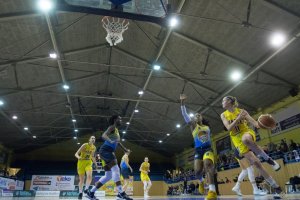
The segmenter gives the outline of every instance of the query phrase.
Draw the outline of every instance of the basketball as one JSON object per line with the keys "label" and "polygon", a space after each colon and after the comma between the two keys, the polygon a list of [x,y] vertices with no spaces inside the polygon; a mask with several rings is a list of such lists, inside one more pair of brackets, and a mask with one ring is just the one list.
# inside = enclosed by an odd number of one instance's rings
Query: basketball
{"label": "basketball", "polygon": [[269,114],[265,114],[261,115],[258,119],[258,124],[260,128],[265,129],[272,129],[276,127],[276,122],[273,117]]}

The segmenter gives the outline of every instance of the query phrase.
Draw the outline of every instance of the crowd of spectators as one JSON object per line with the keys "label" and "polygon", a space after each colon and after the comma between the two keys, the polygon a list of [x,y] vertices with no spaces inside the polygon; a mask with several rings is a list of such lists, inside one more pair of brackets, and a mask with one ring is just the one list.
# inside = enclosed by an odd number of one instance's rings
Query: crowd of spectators
{"label": "crowd of spectators", "polygon": [[[271,142],[266,145],[262,146],[263,150],[270,156],[274,159],[278,159],[282,158],[283,159],[285,163],[292,162],[299,162],[300,160],[300,144],[295,143],[293,140],[290,140],[289,145],[288,142],[284,139],[282,139],[279,143],[275,144],[276,143]],[[234,156],[233,150],[231,150],[224,153],[218,155],[217,160],[217,167],[218,171],[226,170],[229,169],[239,167],[238,163]]]}
{"label": "crowd of spectators", "polygon": [[189,184],[187,184],[187,181],[184,181],[184,183],[179,185],[173,186],[169,186],[167,193],[167,195],[199,195],[199,190],[198,192],[199,184],[200,183],[196,183],[192,182]]}

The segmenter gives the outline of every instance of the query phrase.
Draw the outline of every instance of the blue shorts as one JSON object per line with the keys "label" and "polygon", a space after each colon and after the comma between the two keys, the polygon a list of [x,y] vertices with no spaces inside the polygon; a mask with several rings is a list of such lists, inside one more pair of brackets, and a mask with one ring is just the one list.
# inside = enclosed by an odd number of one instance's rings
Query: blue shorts
{"label": "blue shorts", "polygon": [[203,157],[203,156],[206,152],[211,151],[212,151],[211,147],[209,146],[207,147],[202,148],[204,147],[197,147],[195,150],[194,160],[195,159],[201,159],[202,161]]}
{"label": "blue shorts", "polygon": [[122,175],[124,179],[129,179],[129,176],[131,176],[131,172],[129,168],[121,168],[121,175]]}
{"label": "blue shorts", "polygon": [[115,155],[114,149],[111,147],[106,145],[102,145],[100,148],[99,152],[100,156],[101,159],[105,161],[106,165],[107,164],[117,159]]}

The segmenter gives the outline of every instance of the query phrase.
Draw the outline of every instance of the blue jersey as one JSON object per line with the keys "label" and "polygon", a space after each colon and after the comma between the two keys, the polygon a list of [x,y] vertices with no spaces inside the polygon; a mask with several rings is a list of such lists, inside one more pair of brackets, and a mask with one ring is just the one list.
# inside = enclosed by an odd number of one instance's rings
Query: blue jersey
{"label": "blue jersey", "polygon": [[127,169],[128,167],[124,160],[122,160],[120,166],[122,169]]}
{"label": "blue jersey", "polygon": [[[116,139],[120,138],[118,129],[116,127],[115,130],[110,133],[107,134],[107,135],[112,141],[116,141]],[[113,150],[117,150],[116,149],[118,145],[118,143],[110,143],[109,141],[105,141],[104,144],[105,145],[113,148]]]}
{"label": "blue jersey", "polygon": [[192,134],[194,139],[195,147],[196,148],[200,147],[202,148],[206,148],[211,146],[210,131],[209,127],[205,125],[201,125],[196,124],[196,126],[193,131]]}

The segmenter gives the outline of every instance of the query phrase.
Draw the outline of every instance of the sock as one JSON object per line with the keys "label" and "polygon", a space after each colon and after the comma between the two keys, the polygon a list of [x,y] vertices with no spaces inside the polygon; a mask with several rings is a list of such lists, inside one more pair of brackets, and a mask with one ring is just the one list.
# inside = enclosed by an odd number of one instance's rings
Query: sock
{"label": "sock", "polygon": [[248,174],[248,170],[247,169],[245,170],[243,169],[239,175],[238,180],[238,182],[242,182],[247,175]]}
{"label": "sock", "polygon": [[88,190],[90,185],[88,184],[85,185],[85,190]]}
{"label": "sock", "polygon": [[120,184],[121,185],[116,185],[117,190],[119,193],[123,193],[122,185]]}
{"label": "sock", "polygon": [[209,191],[214,191],[215,192],[216,191],[215,186],[214,184],[210,184],[209,187]]}
{"label": "sock", "polygon": [[240,186],[241,182],[238,181],[234,187],[236,187],[240,188]]}
{"label": "sock", "polygon": [[270,186],[274,188],[278,188],[279,186],[271,176],[269,178],[265,179],[270,185]]}
{"label": "sock", "polygon": [[252,185],[253,189],[254,190],[258,190],[256,183],[254,174],[254,170],[252,166],[251,166],[247,168],[248,176],[249,179]]}
{"label": "sock", "polygon": [[98,188],[96,186],[92,186],[94,187],[89,191],[93,192],[97,191]]}
{"label": "sock", "polygon": [[259,190],[257,186],[256,182],[251,182],[253,189],[254,190]]}

